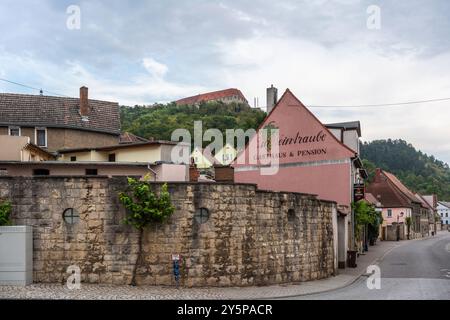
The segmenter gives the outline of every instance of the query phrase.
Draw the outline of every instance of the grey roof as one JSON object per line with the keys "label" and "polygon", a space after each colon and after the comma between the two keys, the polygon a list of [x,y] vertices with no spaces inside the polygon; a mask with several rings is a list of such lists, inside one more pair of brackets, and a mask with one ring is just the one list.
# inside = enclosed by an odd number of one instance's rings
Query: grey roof
{"label": "grey roof", "polygon": [[324,125],[328,128],[337,128],[346,130],[350,130],[352,129],[357,130],[359,136],[361,136],[361,128],[360,121],[352,121],[348,122],[334,123]]}
{"label": "grey roof", "polygon": [[20,126],[34,126],[68,128],[83,130],[102,132],[118,135],[120,134],[120,116],[118,103],[95,100],[88,100],[90,108],[89,121],[83,121],[79,111],[79,98],[73,98],[46,96],[18,94],[0,93],[0,125],[3,126],[15,125]]}
{"label": "grey roof", "polygon": [[450,208],[450,202],[439,201],[437,202],[447,207],[448,208]]}

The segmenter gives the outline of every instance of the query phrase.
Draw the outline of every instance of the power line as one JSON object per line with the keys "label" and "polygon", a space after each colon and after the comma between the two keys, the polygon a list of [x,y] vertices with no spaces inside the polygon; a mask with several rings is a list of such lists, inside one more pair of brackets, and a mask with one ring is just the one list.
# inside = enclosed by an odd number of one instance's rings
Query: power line
{"label": "power line", "polygon": [[[445,101],[449,101],[450,98],[439,98],[433,99],[422,100],[403,102],[394,103],[376,104],[354,105],[309,105],[308,108],[363,108],[382,107],[397,106],[401,106],[415,104],[428,103]],[[65,97],[69,97],[69,96],[49,91],[38,88],[33,87],[20,83],[5,79],[1,78],[0,77],[0,81],[2,81],[20,86],[30,89],[39,91],[42,95],[44,91],[50,94]]]}
{"label": "power line", "polygon": [[0,77],[0,81],[4,81],[5,82],[23,87],[30,89],[39,91],[42,95],[44,91],[47,93],[54,95],[65,97],[69,97],[68,96],[53,92],[45,90],[44,90],[41,88],[37,88],[33,87],[20,83],[5,79],[1,78]]}
{"label": "power line", "polygon": [[442,101],[446,101],[450,100],[450,98],[441,98],[437,99],[433,99],[423,100],[404,102],[393,103],[379,104],[356,105],[334,105],[336,106],[328,105],[315,105],[309,106],[307,107],[314,108],[364,108],[379,107],[400,106],[415,104],[426,103],[437,102]]}

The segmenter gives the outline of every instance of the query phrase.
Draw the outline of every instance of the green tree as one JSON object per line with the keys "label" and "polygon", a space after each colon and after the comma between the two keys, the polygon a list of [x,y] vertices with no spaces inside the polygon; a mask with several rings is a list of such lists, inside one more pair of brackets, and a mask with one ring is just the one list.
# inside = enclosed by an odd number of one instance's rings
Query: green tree
{"label": "green tree", "polygon": [[374,206],[365,200],[361,200],[355,203],[352,203],[352,207],[354,211],[355,215],[355,231],[355,236],[358,240],[362,240],[361,237],[362,230],[367,226],[367,228],[370,233],[369,237],[374,237],[375,239],[378,237],[379,227],[382,221],[381,214],[376,211]]}
{"label": "green tree", "polygon": [[362,161],[364,169],[366,169],[366,170],[368,174],[368,178],[366,182],[369,183],[373,181],[375,175],[376,169],[376,165],[370,161],[366,159],[363,159]]}
{"label": "green tree", "polygon": [[119,199],[126,209],[126,216],[122,223],[124,223],[132,226],[139,231],[138,246],[138,255],[133,269],[131,285],[135,286],[137,269],[142,257],[142,246],[144,230],[145,228],[153,223],[159,223],[163,222],[172,215],[175,209],[171,202],[170,193],[169,195],[167,184],[164,184],[161,188],[159,195],[155,194],[152,190],[151,186],[147,179],[141,180],[137,180],[132,178],[128,178],[128,190],[119,193]]}
{"label": "green tree", "polygon": [[[152,106],[140,106],[130,107],[122,106],[120,109],[122,131],[128,131],[137,135],[147,138],[153,137],[154,139],[171,140],[171,134],[175,129],[182,128],[189,130],[193,139],[193,133],[194,121],[203,121],[203,131],[209,129],[216,128],[220,130],[225,140],[226,129],[242,129],[245,131],[249,129],[256,129],[265,119],[266,113],[259,109],[251,107],[245,104],[234,103],[228,104],[221,102],[203,102],[196,106],[189,105],[179,106],[174,103],[164,104],[156,104]],[[205,142],[203,148],[209,143]]]}
{"label": "green tree", "polygon": [[12,210],[12,206],[10,201],[5,201],[0,201],[0,226],[6,226],[11,224],[10,215]]}

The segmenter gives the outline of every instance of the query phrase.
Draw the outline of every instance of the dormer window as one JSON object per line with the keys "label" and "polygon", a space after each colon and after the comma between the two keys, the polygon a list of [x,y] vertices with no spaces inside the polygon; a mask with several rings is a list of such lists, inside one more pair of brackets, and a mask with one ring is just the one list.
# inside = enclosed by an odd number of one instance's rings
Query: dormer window
{"label": "dormer window", "polygon": [[40,147],[47,147],[47,129],[45,128],[35,128],[35,144]]}
{"label": "dormer window", "polygon": [[12,136],[21,136],[21,128],[16,126],[12,126],[10,127],[9,128],[9,135]]}

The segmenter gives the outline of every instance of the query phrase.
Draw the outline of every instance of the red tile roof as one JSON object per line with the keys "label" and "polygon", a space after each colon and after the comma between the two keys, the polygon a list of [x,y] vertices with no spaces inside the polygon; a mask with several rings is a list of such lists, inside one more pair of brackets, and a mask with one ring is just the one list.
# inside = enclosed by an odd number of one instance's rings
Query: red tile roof
{"label": "red tile roof", "polygon": [[133,143],[140,142],[149,142],[149,140],[139,136],[133,134],[129,132],[124,132],[120,134],[119,144]]}
{"label": "red tile roof", "polygon": [[388,172],[384,171],[382,172],[387,176],[389,180],[391,180],[394,185],[412,201],[415,202],[421,202],[420,199],[418,199],[412,191],[411,191],[405,186],[403,184],[396,176]]}
{"label": "red tile roof", "polygon": [[190,105],[198,103],[203,102],[211,101],[221,99],[228,97],[237,96],[244,100],[246,103],[247,101],[245,97],[239,89],[233,88],[229,88],[231,89],[228,89],[217,91],[201,94],[194,96],[184,98],[176,101],[177,106],[178,105]]}
{"label": "red tile roof", "polygon": [[416,203],[421,204],[421,200],[416,197],[409,189],[400,182],[396,176],[388,172],[384,171],[378,168],[377,171],[374,182],[373,182],[368,186],[367,191],[373,195],[384,207],[411,207],[412,203]]}
{"label": "red tile roof", "polygon": [[79,111],[80,107],[80,99],[76,98],[56,97],[52,96],[19,94],[0,93],[0,126],[7,126],[13,125],[22,126],[40,126],[45,127],[68,128],[109,133],[115,135],[120,135],[120,120],[119,107],[118,103],[112,102],[88,99],[90,110],[89,121],[84,121]]}
{"label": "red tile roof", "polygon": [[369,193],[366,192],[365,195],[365,200],[370,203],[374,205],[378,205],[376,204],[381,202],[379,201],[375,198],[373,194]]}

